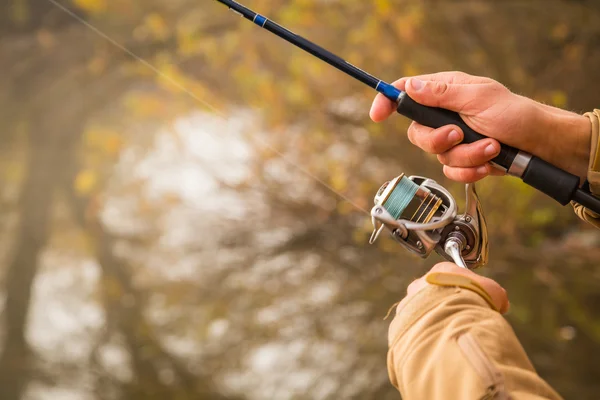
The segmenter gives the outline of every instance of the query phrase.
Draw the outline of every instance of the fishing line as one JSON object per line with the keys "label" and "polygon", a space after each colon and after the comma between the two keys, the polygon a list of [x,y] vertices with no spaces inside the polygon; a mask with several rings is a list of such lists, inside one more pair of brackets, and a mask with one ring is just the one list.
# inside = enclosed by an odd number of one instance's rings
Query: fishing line
{"label": "fishing line", "polygon": [[[223,112],[205,100],[200,98],[192,92],[175,80],[161,71],[149,62],[124,46],[90,23],[85,20],[68,8],[54,0],[47,0],[52,4],[91,30],[95,33],[151,70],[160,77],[182,91],[195,100],[216,114],[220,118],[226,122],[229,122],[229,117]],[[358,210],[368,215],[369,212],[335,189],[329,184],[306,169],[293,161],[288,159],[288,157],[264,139],[259,137],[258,140],[266,147],[274,152],[285,162],[320,184],[336,195],[350,204]],[[216,138],[218,137],[211,132],[208,133]]]}
{"label": "fishing line", "polygon": [[[425,106],[416,102],[404,92],[366,72],[325,49],[299,35],[294,33],[266,17],[232,0],[217,0],[242,17],[323,61],[355,79],[374,89],[396,104],[396,109],[398,113],[425,126],[436,128],[448,125],[457,125],[462,129],[464,136],[462,143],[471,143],[487,138],[468,126],[457,112],[445,109]],[[580,178],[542,159],[516,148],[501,143],[500,153],[490,162],[497,168],[512,176],[520,178],[523,182],[549,196],[564,206],[574,201],[595,212],[600,214],[600,198],[596,198],[589,192],[580,188]]]}
{"label": "fishing line", "polygon": [[[477,268],[487,264],[488,252],[487,229],[476,191],[473,185],[466,185],[467,203],[465,213],[457,215],[456,201],[448,191],[430,179],[418,177],[404,177],[404,174],[383,185],[375,198],[375,206],[369,213],[325,182],[299,165],[290,160],[267,141],[259,138],[263,145],[279,155],[282,160],[303,173],[349,203],[358,210],[371,215],[374,229],[369,242],[373,244],[384,228],[390,230],[394,238],[408,250],[425,258],[434,251],[461,266],[465,268]],[[300,37],[231,0],[218,0],[258,25],[282,37],[377,90],[398,104],[398,112],[409,117],[416,116],[422,120],[431,119],[435,124],[461,117],[446,110],[424,108],[391,85],[379,80],[320,47]],[[181,84],[161,71],[153,65],[124,46],[55,0],[47,0],[52,4],[151,70],[160,77],[212,111],[219,118],[227,122],[229,118],[220,110],[205,100],[201,99]],[[470,139],[477,140],[479,134],[475,133]],[[470,135],[465,130],[465,139]]]}

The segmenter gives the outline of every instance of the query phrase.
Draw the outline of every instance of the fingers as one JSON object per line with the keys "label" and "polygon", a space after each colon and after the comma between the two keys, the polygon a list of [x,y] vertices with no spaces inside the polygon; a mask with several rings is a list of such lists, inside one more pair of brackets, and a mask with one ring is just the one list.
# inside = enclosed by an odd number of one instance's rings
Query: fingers
{"label": "fingers", "polygon": [[452,125],[445,126],[437,129],[426,127],[415,122],[413,122],[407,132],[410,142],[427,152],[433,154],[439,154],[446,153],[463,140],[463,135],[462,131],[459,127]]}
{"label": "fingers", "polygon": [[[411,78],[416,78],[424,81],[428,81],[443,82],[450,84],[479,84],[492,82],[493,81],[489,78],[471,75],[460,71],[445,71],[436,73],[419,75],[414,76]],[[409,79],[411,77],[406,77],[405,80]]]}
{"label": "fingers", "polygon": [[491,279],[477,274],[469,270],[459,267],[453,263],[447,262],[443,262],[433,267],[430,272],[443,272],[467,276],[472,280],[476,282],[489,294],[499,311],[503,314],[507,312],[510,306],[507,293],[505,289],[501,287],[498,283]]}
{"label": "fingers", "polygon": [[395,111],[395,107],[394,103],[383,95],[378,93],[373,103],[369,114],[371,119],[375,122],[381,122],[387,119]]}
{"label": "fingers", "polygon": [[[488,100],[493,101],[498,92],[506,88],[497,82],[488,78],[469,75],[458,71],[443,72],[402,78],[391,84],[396,88],[406,92],[416,101],[425,105],[444,108],[455,111],[462,111],[471,106],[476,108],[482,106]],[[370,116],[374,122],[380,122],[386,119],[394,112],[396,107],[394,103],[383,95],[377,94],[370,111]],[[474,98],[478,99],[477,103],[472,102]]]}
{"label": "fingers", "polygon": [[[413,77],[425,81],[435,81],[451,83],[464,84],[470,82],[480,82],[488,80],[490,79],[486,78],[475,77],[461,72],[450,71],[452,72],[443,72],[432,74],[421,75]],[[382,122],[396,111],[396,104],[382,94],[378,94],[373,103],[370,112],[371,119],[375,122]],[[399,90],[406,91],[406,83],[410,78],[408,77],[403,77],[391,84]]]}
{"label": "fingers", "polygon": [[413,121],[408,131],[408,137],[411,142],[425,151],[432,154],[438,154],[438,160],[445,165],[444,172],[448,178],[457,181],[467,183],[475,182],[489,175],[504,175],[502,172],[487,164],[500,153],[500,143],[493,139],[487,139],[468,144],[456,145],[463,140],[463,132],[458,126],[449,125],[436,129],[428,128]]}
{"label": "fingers", "polygon": [[460,167],[465,168],[482,166],[490,161],[500,153],[501,147],[499,142],[493,139],[485,139],[473,143],[460,145],[452,148],[442,153],[433,153],[438,155],[438,160],[443,164],[452,167]]}
{"label": "fingers", "polygon": [[458,145],[445,152],[438,155],[438,159],[444,166],[443,170],[445,175],[452,180],[465,183],[472,183],[480,180],[490,175],[495,176],[500,176],[505,174],[488,163],[498,155],[501,149],[500,143],[493,139],[485,139],[474,143]]}
{"label": "fingers", "polygon": [[452,180],[459,182],[466,183],[471,183],[476,182],[488,176],[503,176],[505,173],[501,171],[489,164],[486,164],[481,166],[468,168],[454,167],[444,166],[443,169],[445,176]]}
{"label": "fingers", "polygon": [[[478,112],[482,105],[487,103],[493,96],[497,95],[497,90],[496,86],[502,87],[501,85],[493,81],[486,83],[465,82],[461,83],[449,83],[446,81],[428,81],[416,77],[408,79],[405,84],[406,90],[409,96],[419,103],[427,106],[438,107],[458,112],[467,113],[474,113]],[[473,99],[479,99],[475,103]]]}
{"label": "fingers", "polygon": [[450,179],[458,182],[467,183],[471,183],[476,182],[486,177],[490,174],[490,170],[491,166],[485,165],[480,166],[472,168],[468,168],[452,167],[444,166],[443,169],[444,174]]}
{"label": "fingers", "polygon": [[[397,105],[392,101],[386,97],[382,94],[378,94],[375,99],[373,103],[370,111],[370,115],[371,119],[375,122],[382,122],[395,112]],[[404,91],[407,78],[402,78],[392,83],[393,86],[400,90]]]}

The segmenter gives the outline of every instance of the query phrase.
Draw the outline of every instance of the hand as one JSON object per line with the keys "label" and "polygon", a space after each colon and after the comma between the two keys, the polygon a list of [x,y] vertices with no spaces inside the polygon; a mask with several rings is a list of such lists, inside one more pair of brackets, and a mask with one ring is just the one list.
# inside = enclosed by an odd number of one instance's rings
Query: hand
{"label": "hand", "polygon": [[427,275],[435,272],[439,272],[463,275],[478,283],[490,296],[497,309],[503,314],[507,312],[510,306],[506,291],[497,283],[493,280],[489,278],[481,276],[469,270],[462,268],[451,262],[443,262],[434,266],[427,274],[411,283],[407,289],[407,295],[400,303],[397,308],[397,312],[401,312],[402,306],[421,290],[430,285],[426,280]]}
{"label": "hand", "polygon": [[[400,79],[392,84],[397,88],[407,92],[409,96],[419,103],[430,106],[443,108],[458,112],[467,125],[489,138],[469,144],[459,144],[463,139],[463,132],[459,127],[452,125],[432,129],[413,122],[408,131],[409,140],[426,152],[438,155],[438,159],[444,166],[444,173],[448,178],[461,182],[474,182],[490,175],[503,175],[501,171],[487,163],[499,154],[500,142],[530,153],[574,174],[585,180],[587,173],[591,147],[591,123],[587,117],[536,102],[530,99],[513,93],[503,85],[489,78],[472,76],[461,72],[443,72],[434,74]],[[373,104],[370,115],[375,122],[383,121],[397,110],[392,101],[379,93]]]}

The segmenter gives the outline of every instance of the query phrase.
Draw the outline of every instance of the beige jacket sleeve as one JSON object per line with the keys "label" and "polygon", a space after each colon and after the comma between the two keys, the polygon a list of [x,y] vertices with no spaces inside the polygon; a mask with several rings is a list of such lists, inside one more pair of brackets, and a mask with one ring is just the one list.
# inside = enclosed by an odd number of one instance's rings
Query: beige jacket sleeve
{"label": "beige jacket sleeve", "polygon": [[[587,113],[584,115],[590,119],[592,128],[591,145],[591,151],[587,179],[590,185],[591,193],[600,198],[600,110],[597,109],[592,112]],[[600,215],[593,212],[574,202],[573,201],[572,205],[578,217],[600,229]]]}
{"label": "beige jacket sleeve", "polygon": [[401,304],[390,326],[389,335],[388,370],[392,384],[399,389],[404,400],[492,399],[521,400],[562,399],[537,373],[509,324],[498,312],[494,311],[480,295],[468,289],[429,285],[405,303]]}

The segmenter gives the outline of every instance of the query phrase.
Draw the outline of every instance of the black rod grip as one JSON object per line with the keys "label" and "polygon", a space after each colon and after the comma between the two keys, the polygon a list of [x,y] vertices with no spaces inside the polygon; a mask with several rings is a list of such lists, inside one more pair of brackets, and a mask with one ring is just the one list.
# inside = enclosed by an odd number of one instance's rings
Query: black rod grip
{"label": "black rod grip", "polygon": [[[422,125],[433,128],[437,128],[448,125],[455,125],[460,127],[464,134],[464,138],[463,143],[472,143],[486,138],[486,136],[482,135],[471,128],[462,120],[458,113],[444,109],[431,107],[426,106],[418,103],[408,96],[406,92],[402,92],[398,100],[397,112]],[[498,156],[491,161],[508,170],[512,164],[519,150],[501,143],[501,150]]]}
{"label": "black rod grip", "polygon": [[[579,184],[579,178],[537,157],[532,157],[521,179],[527,184],[546,194],[563,205],[568,204],[576,194]],[[472,143],[487,137],[475,131],[464,122],[458,113],[443,109],[425,106],[416,102],[403,91],[398,100],[397,112],[425,126],[436,128],[448,125],[455,125],[460,127],[464,133],[463,143]],[[491,161],[509,170],[519,150],[501,143],[501,153]]]}
{"label": "black rod grip", "polygon": [[532,158],[521,179],[527,184],[537,189],[551,197],[563,205],[567,205],[573,198],[580,184],[580,178],[557,167],[537,157]]}

